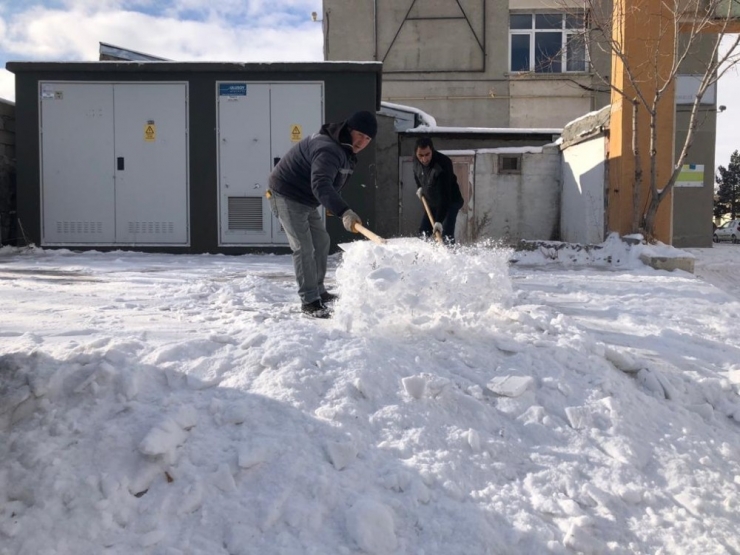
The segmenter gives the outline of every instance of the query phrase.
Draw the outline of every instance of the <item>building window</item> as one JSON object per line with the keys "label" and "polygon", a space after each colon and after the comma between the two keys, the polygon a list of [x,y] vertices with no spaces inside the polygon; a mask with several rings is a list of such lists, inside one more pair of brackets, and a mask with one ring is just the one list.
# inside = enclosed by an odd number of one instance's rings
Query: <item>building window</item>
{"label": "building window", "polygon": [[586,48],[585,15],[576,13],[539,13],[533,14],[511,13],[510,18],[510,72],[558,73],[586,71]]}
{"label": "building window", "polygon": [[500,154],[498,157],[498,174],[521,174],[521,154]]}

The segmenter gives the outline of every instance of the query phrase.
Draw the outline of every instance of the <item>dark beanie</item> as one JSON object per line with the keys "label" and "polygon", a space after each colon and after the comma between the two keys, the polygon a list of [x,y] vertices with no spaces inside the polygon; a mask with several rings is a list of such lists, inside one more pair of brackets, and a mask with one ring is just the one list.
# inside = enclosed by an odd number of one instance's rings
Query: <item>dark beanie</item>
{"label": "dark beanie", "polygon": [[375,115],[367,111],[358,111],[351,115],[346,121],[347,126],[368,136],[372,139],[376,138],[377,130],[377,123]]}

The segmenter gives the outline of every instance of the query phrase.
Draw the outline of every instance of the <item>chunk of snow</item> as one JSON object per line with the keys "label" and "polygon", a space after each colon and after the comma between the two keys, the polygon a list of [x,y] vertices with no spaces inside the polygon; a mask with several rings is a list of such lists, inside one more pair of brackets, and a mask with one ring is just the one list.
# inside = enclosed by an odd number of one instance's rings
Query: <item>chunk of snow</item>
{"label": "chunk of snow", "polygon": [[415,399],[421,399],[424,395],[426,387],[426,379],[421,376],[409,376],[402,379],[402,382],[404,389],[408,395]]}
{"label": "chunk of snow", "polygon": [[348,466],[356,457],[359,451],[352,441],[331,441],[327,443],[326,448],[329,458],[332,464],[337,470],[341,470]]}
{"label": "chunk of snow", "polygon": [[495,377],[487,384],[487,388],[498,395],[509,397],[520,397],[530,386],[534,384],[534,379],[530,376],[512,376],[499,376]]}
{"label": "chunk of snow", "polygon": [[346,518],[347,531],[351,537],[362,550],[372,555],[386,555],[393,552],[397,547],[398,543],[394,528],[393,511],[387,506],[379,502],[368,499],[361,499],[348,510]]}

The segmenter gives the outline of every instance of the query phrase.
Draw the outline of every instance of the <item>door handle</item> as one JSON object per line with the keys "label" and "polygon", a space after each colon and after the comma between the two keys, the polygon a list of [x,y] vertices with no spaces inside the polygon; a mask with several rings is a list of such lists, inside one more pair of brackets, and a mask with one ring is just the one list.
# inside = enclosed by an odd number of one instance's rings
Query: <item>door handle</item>
{"label": "door handle", "polygon": [[117,170],[121,171],[124,170],[124,157],[118,157],[117,160]]}

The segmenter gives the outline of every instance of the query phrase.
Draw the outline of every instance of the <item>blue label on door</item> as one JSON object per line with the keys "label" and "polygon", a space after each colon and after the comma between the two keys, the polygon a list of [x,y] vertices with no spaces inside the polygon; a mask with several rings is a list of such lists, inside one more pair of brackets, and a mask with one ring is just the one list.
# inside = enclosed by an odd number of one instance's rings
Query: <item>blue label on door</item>
{"label": "blue label on door", "polygon": [[219,96],[247,96],[247,83],[219,83]]}

